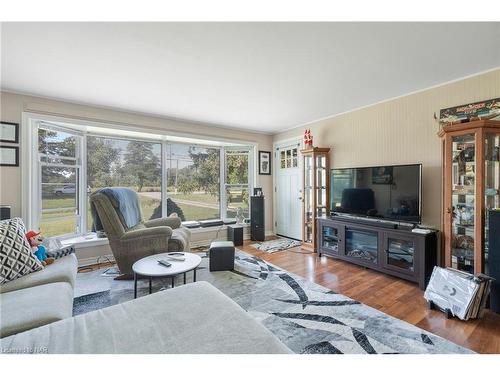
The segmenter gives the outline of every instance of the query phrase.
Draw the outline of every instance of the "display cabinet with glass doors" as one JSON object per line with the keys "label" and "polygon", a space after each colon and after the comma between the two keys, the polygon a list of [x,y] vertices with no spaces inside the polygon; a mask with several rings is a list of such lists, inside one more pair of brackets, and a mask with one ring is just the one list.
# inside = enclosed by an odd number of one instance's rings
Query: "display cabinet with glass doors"
{"label": "display cabinet with glass doors", "polygon": [[488,209],[500,208],[500,161],[499,157],[500,139],[500,121],[486,120],[480,120],[464,123],[444,126],[439,133],[442,140],[443,150],[443,215],[444,261],[445,266],[471,273],[488,272]]}
{"label": "display cabinet with glass doors", "polygon": [[304,171],[303,180],[302,213],[302,234],[303,246],[317,251],[316,236],[316,218],[328,215],[329,211],[330,192],[329,185],[329,154],[330,148],[323,148],[315,147],[313,148],[301,150]]}

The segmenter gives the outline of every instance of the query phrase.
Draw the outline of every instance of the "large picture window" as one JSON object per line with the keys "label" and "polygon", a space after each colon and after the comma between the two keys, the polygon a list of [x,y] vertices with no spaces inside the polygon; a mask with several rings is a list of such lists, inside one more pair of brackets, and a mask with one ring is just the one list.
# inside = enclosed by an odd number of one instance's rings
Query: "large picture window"
{"label": "large picture window", "polygon": [[31,200],[30,207],[34,208],[34,213],[28,212],[30,226],[41,229],[46,237],[65,237],[85,234],[91,231],[93,224],[90,212],[89,195],[98,189],[105,187],[129,187],[138,193],[144,220],[157,218],[175,213],[184,221],[235,218],[239,212],[245,217],[249,217],[249,198],[252,181],[251,175],[252,146],[225,146],[220,144],[208,145],[206,140],[202,145],[164,140],[160,135],[154,138],[150,135],[142,139],[137,131],[132,138],[125,130],[114,136],[98,133],[93,126],[91,134],[82,126],[33,120],[37,137],[32,138],[38,150],[36,157],[30,157],[38,168],[31,173],[36,190],[30,193]]}

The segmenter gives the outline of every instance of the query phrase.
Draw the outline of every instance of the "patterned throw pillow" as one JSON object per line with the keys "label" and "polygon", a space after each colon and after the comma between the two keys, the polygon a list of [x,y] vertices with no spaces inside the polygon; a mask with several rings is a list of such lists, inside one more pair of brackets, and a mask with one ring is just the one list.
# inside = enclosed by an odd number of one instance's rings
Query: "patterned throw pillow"
{"label": "patterned throw pillow", "polygon": [[0,221],[0,263],[1,267],[0,278],[0,285],[33,272],[43,269],[43,266],[33,253],[25,236],[26,230],[21,218],[14,218]]}

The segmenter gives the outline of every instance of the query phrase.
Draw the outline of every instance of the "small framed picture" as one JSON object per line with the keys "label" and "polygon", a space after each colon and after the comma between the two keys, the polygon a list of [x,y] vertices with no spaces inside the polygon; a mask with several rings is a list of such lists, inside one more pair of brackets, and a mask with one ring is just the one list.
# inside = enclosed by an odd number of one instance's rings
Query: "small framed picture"
{"label": "small framed picture", "polygon": [[0,142],[9,143],[19,143],[19,124],[15,123],[5,122],[1,121],[0,124]]}
{"label": "small framed picture", "polygon": [[15,167],[19,166],[19,148],[15,146],[0,146],[0,166],[15,166]]}
{"label": "small framed picture", "polygon": [[259,151],[259,175],[271,175],[271,152],[265,151]]}

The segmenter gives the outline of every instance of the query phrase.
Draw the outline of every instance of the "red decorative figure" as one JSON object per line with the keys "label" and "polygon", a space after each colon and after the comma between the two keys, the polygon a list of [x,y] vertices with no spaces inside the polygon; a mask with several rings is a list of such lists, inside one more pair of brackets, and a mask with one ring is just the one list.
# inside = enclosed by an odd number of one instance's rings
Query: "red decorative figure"
{"label": "red decorative figure", "polygon": [[313,137],[312,137],[310,129],[307,129],[304,134],[304,140],[305,148],[312,148],[313,146]]}

